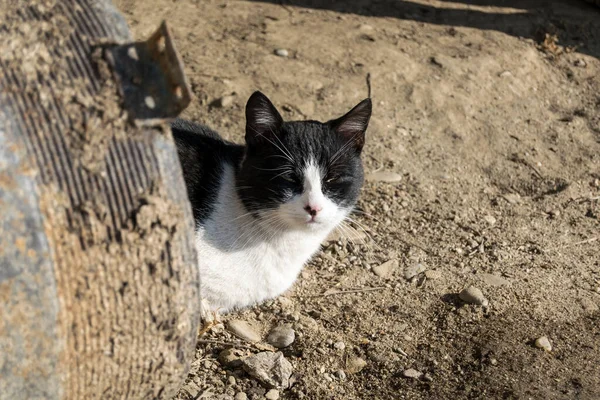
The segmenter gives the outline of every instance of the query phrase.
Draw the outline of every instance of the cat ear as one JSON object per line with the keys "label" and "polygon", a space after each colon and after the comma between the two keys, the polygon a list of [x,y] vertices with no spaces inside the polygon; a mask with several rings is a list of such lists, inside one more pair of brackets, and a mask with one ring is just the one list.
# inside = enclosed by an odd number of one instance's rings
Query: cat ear
{"label": "cat ear", "polygon": [[272,135],[278,132],[283,123],[282,117],[268,98],[262,92],[257,91],[252,94],[247,103],[246,108],[246,142],[251,142],[262,137]]}
{"label": "cat ear", "polygon": [[355,149],[359,152],[362,150],[365,142],[365,133],[371,116],[372,108],[372,103],[370,97],[362,101],[346,114],[338,119],[329,122],[330,126],[340,135],[350,141],[354,142]]}

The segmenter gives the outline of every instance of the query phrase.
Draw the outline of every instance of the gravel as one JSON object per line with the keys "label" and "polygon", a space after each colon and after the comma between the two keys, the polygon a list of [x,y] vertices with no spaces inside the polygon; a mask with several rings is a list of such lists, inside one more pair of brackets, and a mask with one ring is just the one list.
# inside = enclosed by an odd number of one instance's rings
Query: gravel
{"label": "gravel", "polygon": [[422,375],[422,373],[416,370],[411,368],[412,369],[407,369],[403,371],[403,376],[409,378],[415,379],[419,379]]}
{"label": "gravel", "polygon": [[337,350],[343,351],[346,347],[345,343],[342,341],[338,341],[333,344],[333,347]]}
{"label": "gravel", "polygon": [[242,365],[242,361],[241,360],[245,353],[241,350],[233,348],[229,348],[224,350],[219,353],[218,359],[221,364],[226,367],[238,367]]}
{"label": "gravel", "polygon": [[426,269],[425,265],[424,265],[420,263],[406,267],[404,271],[404,275],[405,279],[409,280],[418,275],[421,273],[423,273]]}
{"label": "gravel", "polygon": [[367,366],[367,362],[363,359],[359,357],[354,357],[347,361],[347,366],[346,370],[348,374],[356,374],[358,373]]}
{"label": "gravel", "polygon": [[275,347],[280,348],[288,347],[294,342],[295,338],[295,331],[288,325],[280,325],[271,330],[267,338],[267,342]]}
{"label": "gravel", "polygon": [[459,294],[459,298],[465,302],[469,304],[479,305],[486,306],[490,303],[488,301],[485,297],[480,289],[473,286],[470,286],[462,290]]}
{"label": "gravel", "polygon": [[246,372],[268,388],[283,389],[287,389],[290,385],[290,380],[293,370],[291,363],[287,360],[281,352],[274,353],[268,352],[260,352],[243,360],[243,367]]}
{"label": "gravel", "polygon": [[390,260],[378,266],[372,267],[372,270],[374,274],[380,277],[385,278],[389,277],[393,272],[394,270],[398,268],[398,260]]}
{"label": "gravel", "polygon": [[552,345],[548,338],[545,336],[544,336],[537,338],[535,341],[535,346],[540,349],[550,352],[552,351]]}
{"label": "gravel", "polygon": [[254,327],[245,321],[239,320],[230,320],[227,324],[227,329],[234,334],[240,338],[247,341],[252,342],[260,342],[261,338],[260,334],[256,331]]}

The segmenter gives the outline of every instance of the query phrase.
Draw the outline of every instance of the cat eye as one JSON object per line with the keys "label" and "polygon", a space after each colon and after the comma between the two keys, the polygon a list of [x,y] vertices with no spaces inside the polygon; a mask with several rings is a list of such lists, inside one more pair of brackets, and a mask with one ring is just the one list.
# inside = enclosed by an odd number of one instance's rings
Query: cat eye
{"label": "cat eye", "polygon": [[285,174],[280,176],[282,177],[281,178],[288,182],[293,183],[297,182],[296,181],[295,177],[293,175]]}

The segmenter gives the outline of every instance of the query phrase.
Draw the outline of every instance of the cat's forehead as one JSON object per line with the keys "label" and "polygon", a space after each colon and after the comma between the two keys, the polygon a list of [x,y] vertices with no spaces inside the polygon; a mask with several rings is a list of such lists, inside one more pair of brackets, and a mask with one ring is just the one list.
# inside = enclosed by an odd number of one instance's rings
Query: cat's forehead
{"label": "cat's forehead", "polygon": [[300,122],[290,122],[285,124],[281,133],[280,138],[287,149],[298,166],[306,165],[309,161],[311,162],[324,163],[338,150],[341,144],[335,134],[326,124],[314,121],[304,121]]}

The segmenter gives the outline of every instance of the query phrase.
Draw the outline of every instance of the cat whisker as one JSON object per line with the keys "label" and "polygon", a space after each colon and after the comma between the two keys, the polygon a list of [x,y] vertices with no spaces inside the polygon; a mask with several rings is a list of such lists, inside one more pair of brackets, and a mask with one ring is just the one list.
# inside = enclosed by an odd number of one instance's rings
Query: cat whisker
{"label": "cat whisker", "polygon": [[290,175],[292,171],[290,170],[288,170],[276,175],[269,180],[271,181],[279,177],[287,175]]}

